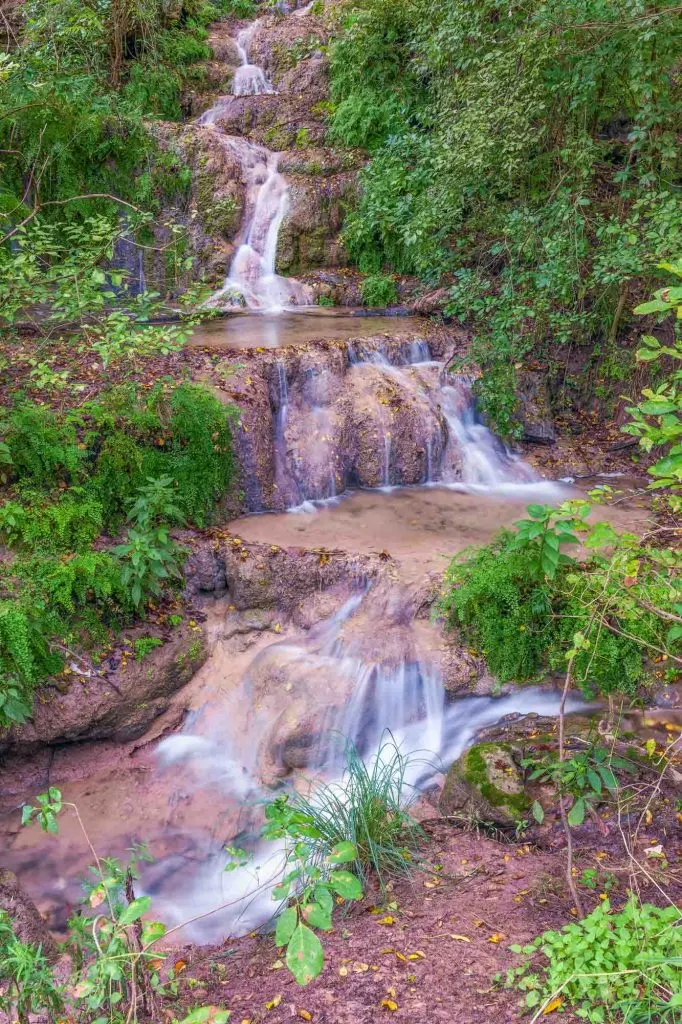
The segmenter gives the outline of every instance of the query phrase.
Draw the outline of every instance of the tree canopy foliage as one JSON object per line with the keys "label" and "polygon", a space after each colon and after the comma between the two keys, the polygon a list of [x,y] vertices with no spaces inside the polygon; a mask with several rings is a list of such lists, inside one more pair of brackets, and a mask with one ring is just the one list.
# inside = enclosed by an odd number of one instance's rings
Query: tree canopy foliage
{"label": "tree canopy foliage", "polygon": [[542,352],[545,342],[607,346],[614,342],[632,280],[649,278],[658,259],[675,257],[682,241],[679,132],[682,122],[679,70],[682,53],[682,20],[674,0],[542,0],[534,4],[504,0],[357,0],[345,6],[345,20],[332,54],[333,138],[368,149],[372,159],[362,175],[360,202],[346,223],[346,241],[361,270],[374,274],[383,266],[434,283],[453,279],[448,311],[475,326],[475,352],[487,373],[481,396],[497,427],[509,432],[513,413],[513,363],[531,351]]}

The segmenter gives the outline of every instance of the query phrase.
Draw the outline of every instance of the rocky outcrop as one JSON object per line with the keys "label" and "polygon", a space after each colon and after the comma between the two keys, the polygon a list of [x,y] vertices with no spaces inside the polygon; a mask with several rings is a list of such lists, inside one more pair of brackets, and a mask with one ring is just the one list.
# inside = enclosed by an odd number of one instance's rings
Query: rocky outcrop
{"label": "rocky outcrop", "polygon": [[523,440],[531,443],[551,445],[556,442],[556,432],[552,418],[549,394],[544,375],[536,371],[525,370],[518,372],[516,393],[517,401],[517,417],[523,428]]}
{"label": "rocky outcrop", "polygon": [[439,804],[441,812],[445,815],[458,815],[477,820],[505,825],[517,821],[525,816],[531,806],[531,800],[525,790],[522,774],[515,758],[514,748],[510,744],[494,743],[480,743],[470,748],[449,770]]}
{"label": "rocky outcrop", "polygon": [[0,869],[0,917],[3,912],[7,914],[14,933],[21,942],[34,946],[40,946],[45,957],[50,961],[55,961],[58,956],[57,947],[45,923],[35,905],[21,887],[12,871]]}
{"label": "rocky outcrop", "polygon": [[242,475],[240,482],[247,510],[281,509],[340,493],[349,486],[377,487],[386,484],[414,484],[430,479],[430,470],[440,465],[449,433],[440,404],[438,366],[409,366],[415,347],[437,359],[450,345],[450,333],[425,324],[423,331],[390,337],[391,321],[387,320],[387,335],[340,342],[331,341],[247,355],[222,387],[221,394],[240,408],[240,419],[235,430]]}
{"label": "rocky outcrop", "polygon": [[347,583],[351,591],[377,576],[382,570],[383,564],[380,559],[367,555],[351,555],[346,552],[322,549],[282,548],[278,546],[243,542],[237,536],[225,542],[219,556],[225,567],[225,573],[230,601],[238,609],[277,608],[288,614],[311,593],[325,590],[340,583]]}
{"label": "rocky outcrop", "polygon": [[208,655],[205,630],[200,624],[187,624],[170,633],[162,645],[153,650],[140,661],[136,661],[132,644],[104,663],[100,672],[86,675],[73,671],[68,680],[43,687],[37,694],[31,718],[23,724],[0,732],[0,754],[27,752],[45,746],[78,741],[109,738],[123,743],[141,736],[155,718],[168,708],[173,695],[191,679]]}

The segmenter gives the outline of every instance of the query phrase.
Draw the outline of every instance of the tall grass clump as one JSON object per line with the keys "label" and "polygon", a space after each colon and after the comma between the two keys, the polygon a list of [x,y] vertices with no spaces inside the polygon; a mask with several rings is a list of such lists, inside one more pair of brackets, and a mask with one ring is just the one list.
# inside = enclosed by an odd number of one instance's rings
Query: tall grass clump
{"label": "tall grass clump", "polygon": [[422,830],[409,814],[409,807],[414,798],[406,781],[406,773],[411,757],[401,752],[393,739],[389,737],[383,741],[375,755],[369,762],[365,762],[352,742],[347,742],[345,768],[340,780],[322,785],[308,797],[296,794],[289,804],[307,817],[316,835],[311,841],[315,847],[315,857],[323,861],[331,850],[344,842],[352,843],[357,852],[354,870],[364,884],[373,877],[383,889],[392,877],[408,875],[419,862],[419,848],[423,835]]}

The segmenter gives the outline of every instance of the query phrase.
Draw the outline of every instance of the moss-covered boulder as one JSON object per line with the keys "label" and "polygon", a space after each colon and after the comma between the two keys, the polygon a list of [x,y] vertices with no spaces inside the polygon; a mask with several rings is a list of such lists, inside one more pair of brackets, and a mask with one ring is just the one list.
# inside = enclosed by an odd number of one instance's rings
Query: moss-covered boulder
{"label": "moss-covered boulder", "polygon": [[482,743],[474,746],[462,755],[449,771],[439,804],[441,812],[446,815],[462,814],[498,824],[506,824],[523,818],[529,810],[532,802],[525,789],[521,770],[515,758],[514,748],[510,744],[494,743]]}

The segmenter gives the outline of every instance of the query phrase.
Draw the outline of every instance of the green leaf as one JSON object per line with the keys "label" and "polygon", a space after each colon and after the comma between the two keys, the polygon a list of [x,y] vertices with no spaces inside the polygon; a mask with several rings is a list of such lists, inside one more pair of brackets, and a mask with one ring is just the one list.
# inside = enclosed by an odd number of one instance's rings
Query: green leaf
{"label": "green leaf", "polygon": [[275,936],[275,942],[277,946],[283,946],[288,943],[296,927],[298,920],[297,910],[293,907],[288,907],[277,917]]}
{"label": "green leaf", "polygon": [[331,914],[333,910],[333,898],[327,885],[321,884],[315,887],[314,893],[316,901],[326,910]]}
{"label": "green leaf", "polygon": [[341,896],[347,900],[358,900],[362,898],[362,887],[358,878],[349,872],[341,870],[333,872],[330,877],[329,882],[330,886]]}
{"label": "green leaf", "polygon": [[119,917],[117,922],[120,927],[124,927],[133,923],[149,910],[151,903],[151,897],[143,896],[134,900],[124,908]]}
{"label": "green leaf", "polygon": [[594,549],[614,544],[619,537],[608,522],[597,522],[592,528],[584,542],[587,548]]}
{"label": "green leaf", "polygon": [[584,820],[586,807],[584,799],[580,798],[575,801],[567,816],[568,823],[572,826],[578,826],[582,824]]}
{"label": "green leaf", "polygon": [[601,794],[602,790],[602,781],[598,773],[593,769],[587,769],[587,778],[592,788],[597,794]]}
{"label": "green leaf", "polygon": [[29,804],[25,804],[22,808],[21,821],[21,825],[24,826],[30,822],[33,814],[33,807]]}
{"label": "green leaf", "polygon": [[540,824],[544,821],[544,810],[538,800],[533,801],[532,808],[531,808],[534,819]]}
{"label": "green leaf", "polygon": [[599,765],[597,769],[602,778],[607,789],[612,793],[617,791],[618,787],[617,779],[611,769],[607,766]]}
{"label": "green leaf", "polygon": [[340,864],[352,862],[357,858],[357,848],[351,841],[343,841],[333,848],[327,859],[329,864]]}
{"label": "green leaf", "polygon": [[323,931],[328,931],[332,929],[331,912],[327,909],[323,908],[319,903],[314,902],[306,905],[302,911],[303,916],[308,924],[313,927]]}
{"label": "green leaf", "polygon": [[324,958],[322,945],[316,934],[304,924],[300,923],[294,931],[287,947],[286,962],[289,969],[299,985],[306,985],[321,973]]}
{"label": "green leaf", "polygon": [[141,938],[142,945],[145,946],[156,941],[164,936],[166,932],[166,925],[161,922],[148,921],[143,923]]}

